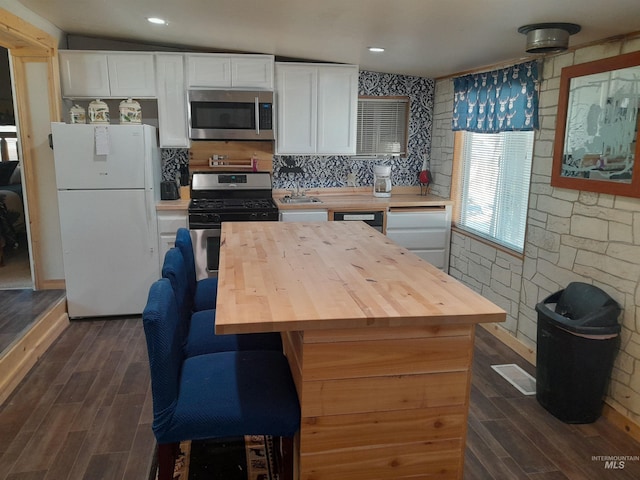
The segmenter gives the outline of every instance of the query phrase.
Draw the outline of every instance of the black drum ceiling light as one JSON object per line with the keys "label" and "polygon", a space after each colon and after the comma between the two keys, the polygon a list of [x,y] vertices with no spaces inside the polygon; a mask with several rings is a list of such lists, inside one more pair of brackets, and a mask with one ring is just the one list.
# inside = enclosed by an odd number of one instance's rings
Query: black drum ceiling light
{"label": "black drum ceiling light", "polygon": [[581,30],[581,26],[573,23],[540,23],[522,26],[518,28],[518,32],[526,35],[526,53],[542,53],[561,52],[567,50],[570,35],[577,33]]}

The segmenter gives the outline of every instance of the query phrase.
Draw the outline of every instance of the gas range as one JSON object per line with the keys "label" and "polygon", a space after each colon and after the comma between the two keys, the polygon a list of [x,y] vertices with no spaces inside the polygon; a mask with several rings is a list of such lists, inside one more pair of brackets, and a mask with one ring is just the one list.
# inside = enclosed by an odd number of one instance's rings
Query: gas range
{"label": "gas range", "polygon": [[271,178],[269,172],[230,173],[198,172],[193,174],[191,188],[191,201],[188,208],[190,229],[203,229],[218,226],[225,221],[278,221],[278,209],[272,199]]}

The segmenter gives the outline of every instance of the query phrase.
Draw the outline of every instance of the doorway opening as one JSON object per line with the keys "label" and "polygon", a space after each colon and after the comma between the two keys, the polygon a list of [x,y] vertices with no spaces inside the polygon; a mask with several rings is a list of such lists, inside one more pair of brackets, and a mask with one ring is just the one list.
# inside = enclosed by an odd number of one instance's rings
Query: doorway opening
{"label": "doorway opening", "polygon": [[25,217],[24,187],[22,179],[22,168],[19,151],[13,94],[10,71],[8,50],[0,46],[0,289],[21,289],[33,287],[30,264],[28,238]]}

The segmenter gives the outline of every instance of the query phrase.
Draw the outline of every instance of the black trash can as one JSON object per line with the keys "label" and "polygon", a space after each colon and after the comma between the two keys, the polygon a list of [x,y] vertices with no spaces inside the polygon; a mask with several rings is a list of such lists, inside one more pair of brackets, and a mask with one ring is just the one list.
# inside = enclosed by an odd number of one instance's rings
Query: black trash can
{"label": "black trash can", "polygon": [[539,403],[554,416],[567,423],[592,423],[600,417],[608,383],[618,346],[621,327],[618,322],[621,309],[617,302],[599,288],[585,283],[573,282],[564,289],[549,296],[535,307],[538,313],[537,338],[536,397]]}

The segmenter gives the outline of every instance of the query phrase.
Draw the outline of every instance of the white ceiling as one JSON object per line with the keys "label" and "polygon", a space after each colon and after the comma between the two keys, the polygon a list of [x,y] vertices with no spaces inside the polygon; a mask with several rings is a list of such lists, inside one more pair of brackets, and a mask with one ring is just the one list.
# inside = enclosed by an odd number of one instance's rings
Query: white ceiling
{"label": "white ceiling", "polygon": [[[202,50],[273,54],[279,56],[319,61],[358,64],[362,70],[432,77],[439,77],[525,57],[525,36],[516,31],[522,25],[543,22],[570,22],[582,25],[582,31],[571,37],[570,47],[640,30],[640,0],[286,0],[19,0],[22,4],[67,33],[181,46]],[[151,16],[162,17],[170,22],[166,27],[149,24],[145,19]],[[383,46],[387,50],[380,55],[367,52],[367,46]]]}

